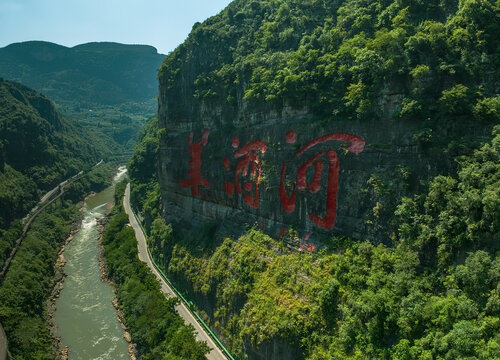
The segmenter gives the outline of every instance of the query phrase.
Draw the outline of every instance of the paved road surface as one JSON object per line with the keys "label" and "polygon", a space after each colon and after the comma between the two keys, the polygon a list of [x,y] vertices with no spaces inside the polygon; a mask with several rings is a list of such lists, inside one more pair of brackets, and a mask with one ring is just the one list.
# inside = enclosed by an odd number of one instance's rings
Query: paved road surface
{"label": "paved road surface", "polygon": [[[136,219],[130,207],[130,184],[128,184],[126,188],[123,202],[125,211],[129,217],[129,221],[135,232],[138,243],[139,260],[147,263],[151,270],[161,282],[162,291],[170,297],[176,297],[175,292],[170,287],[153,265],[148,255],[146,247],[146,240],[141,228]],[[185,304],[181,301],[179,305],[176,308],[179,314],[185,321],[185,322],[193,325],[196,331],[196,336],[197,340],[204,341],[212,348],[211,352],[207,355],[207,359],[212,360],[227,360],[221,350],[217,347],[212,339],[205,331],[195,318],[193,314],[189,311]]]}

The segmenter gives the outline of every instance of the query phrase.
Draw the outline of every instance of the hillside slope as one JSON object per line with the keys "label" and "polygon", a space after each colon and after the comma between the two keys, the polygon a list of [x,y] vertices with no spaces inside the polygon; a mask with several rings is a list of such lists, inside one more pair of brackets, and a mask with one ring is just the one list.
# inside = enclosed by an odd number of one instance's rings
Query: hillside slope
{"label": "hillside slope", "polygon": [[147,45],[128,45],[108,42],[90,43],[75,46],[71,48],[48,42],[38,41],[30,41],[8,45],[0,50],[0,77],[22,83],[33,88],[48,97],[57,104],[57,108],[67,116],[77,120],[96,140],[109,150],[107,159],[111,159],[124,161],[129,155],[138,130],[145,121],[156,112],[157,70],[164,58],[163,54],[158,54],[155,48]]}
{"label": "hillside slope", "polygon": [[[71,230],[81,221],[78,205],[84,197],[92,191],[99,191],[108,186],[112,165],[108,163],[93,166],[110,151],[109,144],[103,143],[98,134],[91,135],[74,120],[67,118],[59,112],[50,100],[36,91],[18,83],[0,79],[0,265],[9,264],[8,270],[1,280],[0,291],[0,321],[6,332],[11,359],[51,359],[55,357],[54,350],[57,344],[51,333],[47,311],[47,302],[56,284],[62,274],[56,270],[56,259]],[[36,216],[18,244],[23,228],[28,223],[22,221],[44,194],[62,181],[82,171],[83,175],[66,184],[60,196]],[[15,256],[5,263],[15,247]]]}
{"label": "hillside slope", "polygon": [[39,93],[20,84],[0,79],[0,227],[6,227],[13,219],[25,216],[27,212],[38,200],[40,195],[51,188],[64,179],[90,167],[98,161],[103,152],[103,148],[97,148],[85,131],[73,121],[62,116],[56,109],[51,101]]}

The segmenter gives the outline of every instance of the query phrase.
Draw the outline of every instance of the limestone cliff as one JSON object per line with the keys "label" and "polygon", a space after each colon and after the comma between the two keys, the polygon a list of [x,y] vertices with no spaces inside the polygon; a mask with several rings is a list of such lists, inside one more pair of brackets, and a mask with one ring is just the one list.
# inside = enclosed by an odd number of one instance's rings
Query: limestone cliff
{"label": "limestone cliff", "polygon": [[[414,193],[429,176],[454,170],[453,156],[467,153],[469,147],[490,133],[491,123],[474,110],[494,98],[500,84],[490,74],[495,73],[495,61],[486,55],[489,50],[476,44],[462,45],[436,37],[436,33],[449,34],[451,28],[466,29],[471,4],[441,6],[435,9],[402,8],[398,2],[374,11],[364,31],[346,28],[342,22],[347,12],[365,11],[362,5],[341,6],[318,2],[308,5],[286,1],[271,2],[235,1],[219,14],[194,27],[188,39],[167,58],[161,68],[158,115],[160,131],[159,178],[166,217],[190,222],[211,219],[237,224],[257,224],[277,237],[283,229],[292,226],[313,239],[328,238],[336,235],[385,241],[390,230],[382,215],[391,216],[396,202],[402,195]],[[468,60],[458,58],[460,52],[485,53],[481,67],[466,69]],[[446,30],[439,21],[456,11],[456,16],[448,21]],[[408,25],[398,25],[398,16],[404,16]],[[422,23],[422,19],[436,22],[433,28]],[[385,232],[377,230],[376,222],[384,223]],[[394,15],[392,25],[387,20],[388,12]],[[471,95],[476,88],[480,96]],[[493,16],[493,10],[482,15]],[[447,53],[458,55],[453,60]],[[484,21],[471,17],[472,22]]]}
{"label": "limestone cliff", "polygon": [[[454,167],[441,143],[427,146],[418,136],[425,125],[421,122],[391,116],[401,105],[404,92],[380,93],[377,98],[378,110],[382,116],[367,120],[335,118],[327,121],[317,118],[307,105],[297,109],[287,103],[277,109],[271,106],[251,104],[240,96],[237,100],[239,107],[232,108],[216,102],[208,102],[188,96],[179,104],[178,98],[171,92],[189,94],[194,91],[187,80],[170,92],[164,82],[160,82],[159,111],[159,127],[166,130],[161,132],[159,158],[159,182],[161,186],[164,214],[171,221],[201,222],[209,219],[226,221],[232,226],[239,224],[257,224],[272,235],[279,236],[282,229],[291,226],[303,234],[310,232],[313,241],[338,235],[359,239],[369,237],[381,241],[386,234],[374,234],[371,220],[379,199],[372,194],[375,179],[382,179],[390,195],[396,199],[417,189],[420,183],[439,172],[448,172]],[[336,152],[338,160],[338,188],[335,205],[336,217],[333,226],[318,226],[309,214],[322,218],[326,217],[329,185],[335,175],[329,176],[330,166],[328,155],[330,149]],[[462,139],[467,135],[476,140],[488,134],[489,128],[470,123],[457,130],[447,126],[434,130],[444,138],[451,137]],[[306,169],[305,184],[298,185],[299,169],[315,156],[322,153],[315,163],[323,166],[318,187],[313,189],[315,178],[315,166],[312,162]],[[349,151],[350,142],[338,140],[340,134],[349,134],[360,138],[364,145],[359,151]],[[245,164],[244,146],[257,141],[264,143],[255,152],[256,160]],[[285,189],[286,198],[292,198],[295,188],[295,209],[287,213],[285,203],[280,197],[280,187]],[[317,139],[334,134],[338,139],[324,141],[301,152],[302,148]],[[296,142],[287,142],[287,135],[295,132]],[[179,116],[174,109],[181,105],[186,113]],[[243,176],[243,165],[250,165],[247,176]],[[250,175],[253,165],[257,166],[255,178]],[[246,181],[252,185],[248,192],[244,187]],[[237,191],[236,181],[241,186],[241,193]],[[283,188],[281,175],[285,168]],[[186,70],[186,79],[192,75]],[[255,186],[258,181],[258,196]]]}
{"label": "limestone cliff", "polygon": [[[223,336],[235,326],[239,343],[229,344],[251,359],[305,358],[296,337],[283,342],[283,333],[274,333],[269,340],[254,343],[237,331],[248,319],[249,304],[243,291],[242,298],[228,299],[225,292],[214,288],[241,275],[230,268],[228,277],[216,278],[210,285],[199,280],[211,277],[212,265],[204,267],[200,263],[214,261],[213,252],[224,246],[217,242],[207,247],[201,230],[191,229],[210,220],[218,226],[217,240],[228,235],[240,235],[247,226],[257,226],[276,239],[292,228],[298,232],[296,237],[285,236],[291,250],[315,252],[327,244],[342,251],[341,237],[396,245],[399,236],[394,211],[403,197],[419,193],[431,176],[455,172],[454,157],[470,153],[477,143],[486,140],[493,124],[500,119],[498,63],[493,54],[498,45],[493,29],[500,29],[494,13],[497,7],[488,2],[456,1],[436,5],[404,1],[369,2],[349,1],[259,1],[236,0],[216,16],[194,26],[187,40],[168,56],[160,69],[158,118],[159,134],[158,175],[161,191],[163,218],[190,239],[190,246],[200,240],[205,253],[193,255],[178,248],[174,240],[157,245],[161,257],[160,262],[213,322],[215,331]],[[231,248],[227,255],[227,267],[232,267],[239,252]],[[283,248],[275,244],[276,258],[282,256]],[[222,316],[217,309],[233,305]]]}

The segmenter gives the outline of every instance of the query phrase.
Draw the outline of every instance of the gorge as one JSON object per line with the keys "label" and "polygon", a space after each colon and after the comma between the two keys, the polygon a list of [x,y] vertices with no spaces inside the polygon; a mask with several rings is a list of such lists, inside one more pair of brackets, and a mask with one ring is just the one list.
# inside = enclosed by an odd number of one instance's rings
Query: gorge
{"label": "gorge", "polygon": [[[345,359],[443,360],[500,359],[500,1],[492,0],[235,0],[215,16],[194,24],[186,40],[165,56],[151,46],[93,42],[72,47],[37,41],[12,44],[0,49],[0,87],[0,260],[7,259],[23,227],[23,219],[43,195],[74,174],[83,174],[38,216],[18,248],[0,285],[0,322],[6,332],[11,359],[45,360],[56,357],[56,335],[69,345],[74,358],[127,358],[126,342],[115,316],[110,288],[99,280],[96,259],[97,220],[106,212],[104,204],[115,200],[100,238],[108,278],[116,287],[114,303],[127,330],[127,341],[138,359],[332,360]],[[56,282],[60,280],[61,248],[83,213],[83,226],[67,248],[67,282],[57,301],[57,334],[50,332],[46,303]],[[89,197],[79,214],[79,202],[92,191],[99,192],[109,185],[111,170],[126,161],[130,186],[123,180],[96,197]],[[49,93],[55,103],[36,91]],[[33,90],[13,81],[27,82]]]}

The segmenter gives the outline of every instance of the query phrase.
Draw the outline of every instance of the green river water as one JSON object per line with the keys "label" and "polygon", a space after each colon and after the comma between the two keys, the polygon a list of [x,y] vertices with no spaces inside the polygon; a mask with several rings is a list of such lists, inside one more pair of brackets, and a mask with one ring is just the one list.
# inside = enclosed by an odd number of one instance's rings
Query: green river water
{"label": "green river water", "polygon": [[106,204],[113,202],[114,185],[126,175],[125,167],[121,167],[114,179],[113,185],[96,195],[87,199],[83,208],[83,218],[80,229],[66,247],[64,255],[67,261],[64,270],[67,276],[64,282],[64,287],[56,303],[57,308],[54,314],[55,323],[57,327],[56,336],[61,336],[62,345],[69,345],[69,356],[69,360],[112,359],[129,359],[127,344],[123,337],[123,330],[118,322],[115,309],[112,304],[114,295],[110,286],[100,280],[100,271],[97,257],[98,253],[98,239],[97,220],[106,214]]}

